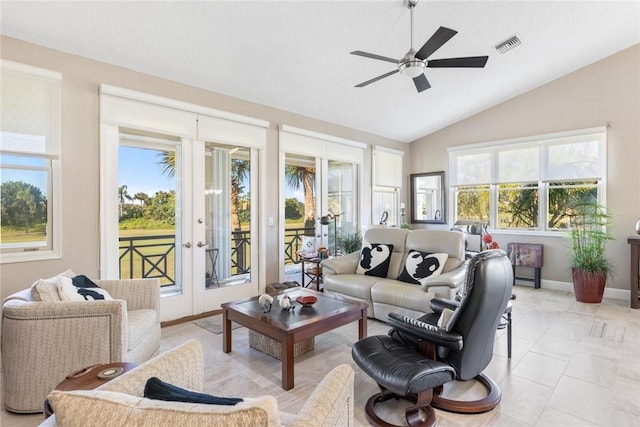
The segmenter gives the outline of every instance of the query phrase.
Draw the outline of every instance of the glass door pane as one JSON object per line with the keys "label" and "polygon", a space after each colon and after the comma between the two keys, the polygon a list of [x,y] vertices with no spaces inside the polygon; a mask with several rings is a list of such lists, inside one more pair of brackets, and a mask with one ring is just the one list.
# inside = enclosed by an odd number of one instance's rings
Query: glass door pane
{"label": "glass door pane", "polygon": [[346,162],[329,160],[327,170],[327,204],[329,214],[335,215],[335,221],[330,221],[329,228],[329,242],[331,254],[339,254],[343,253],[340,243],[341,238],[357,233],[360,230],[358,204],[359,197],[358,180],[358,165]]}
{"label": "glass door pane", "polygon": [[119,217],[119,265],[121,278],[159,278],[164,292],[182,292],[182,262],[181,211],[180,207],[181,199],[181,146],[179,141],[143,135],[129,135],[123,134],[119,148],[119,178],[118,189]]}
{"label": "glass door pane", "polygon": [[205,146],[205,211],[206,225],[205,232],[206,252],[205,265],[206,271],[204,287],[211,289],[247,283],[251,280],[251,149],[207,142]]}
{"label": "glass door pane", "polygon": [[300,253],[305,252],[314,252],[319,244],[316,240],[317,205],[316,190],[317,186],[316,181],[318,177],[316,173],[316,159],[308,156],[286,154],[284,169],[284,217],[285,221],[284,232],[284,268],[286,276],[300,272]]}

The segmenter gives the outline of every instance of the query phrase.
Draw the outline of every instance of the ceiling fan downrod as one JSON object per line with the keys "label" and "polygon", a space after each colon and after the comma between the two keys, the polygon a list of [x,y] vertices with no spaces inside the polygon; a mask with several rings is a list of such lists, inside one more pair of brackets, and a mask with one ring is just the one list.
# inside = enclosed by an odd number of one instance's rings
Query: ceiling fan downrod
{"label": "ceiling fan downrod", "polygon": [[414,8],[417,4],[419,0],[407,0],[407,6],[410,11],[410,49],[402,59],[398,65],[398,69],[401,74],[411,78],[416,77],[423,73],[426,66],[425,62],[415,57],[416,52],[414,48]]}

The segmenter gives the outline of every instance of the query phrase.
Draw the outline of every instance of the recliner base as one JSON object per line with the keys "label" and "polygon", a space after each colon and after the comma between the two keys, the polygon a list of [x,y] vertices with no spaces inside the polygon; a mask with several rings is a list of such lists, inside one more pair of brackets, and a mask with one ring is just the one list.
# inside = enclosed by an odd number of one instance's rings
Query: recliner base
{"label": "recliner base", "polygon": [[501,402],[501,391],[498,385],[489,377],[482,373],[473,378],[484,386],[487,391],[487,397],[473,401],[460,401],[446,398],[441,396],[442,387],[435,391],[431,404],[435,408],[449,412],[468,414],[477,414],[487,412],[496,407]]}
{"label": "recliner base", "polygon": [[368,399],[365,407],[365,411],[367,418],[374,426],[383,427],[402,427],[390,423],[380,418],[376,413],[374,408],[377,403],[383,402],[393,398],[398,399],[409,400],[415,404],[405,410],[405,418],[409,427],[434,427],[436,424],[436,415],[434,409],[430,406],[432,395],[432,388],[419,393],[418,397],[413,399],[405,396],[401,396],[387,390],[380,386],[381,392],[373,395]]}

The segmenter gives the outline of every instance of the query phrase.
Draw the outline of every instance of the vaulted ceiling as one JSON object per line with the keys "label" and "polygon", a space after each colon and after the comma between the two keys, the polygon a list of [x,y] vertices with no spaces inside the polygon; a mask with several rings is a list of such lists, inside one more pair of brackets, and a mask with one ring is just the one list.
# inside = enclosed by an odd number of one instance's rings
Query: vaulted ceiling
{"label": "vaulted ceiling", "polygon": [[[348,54],[359,49],[399,60],[410,48],[410,13],[402,0],[368,1],[263,1],[111,2],[0,2],[1,34],[11,37],[246,100],[353,128],[407,143],[640,42],[640,1],[420,1],[414,11],[414,46],[417,50],[441,25],[459,32],[429,58],[489,55],[486,68],[429,68],[426,72],[432,87],[419,94],[409,78],[398,73],[360,89],[354,85],[395,69],[394,64]],[[492,47],[515,34],[522,44],[503,55]]]}

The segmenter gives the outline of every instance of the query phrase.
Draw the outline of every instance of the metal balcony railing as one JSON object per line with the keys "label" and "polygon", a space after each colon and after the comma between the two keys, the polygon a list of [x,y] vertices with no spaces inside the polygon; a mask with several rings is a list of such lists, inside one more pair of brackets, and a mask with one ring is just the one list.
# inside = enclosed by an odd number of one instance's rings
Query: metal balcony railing
{"label": "metal balcony railing", "polygon": [[[175,234],[164,234],[156,235],[119,238],[119,262],[121,278],[160,278],[162,286],[170,286],[175,284]],[[249,231],[233,231],[231,235],[231,276],[250,273],[250,256],[251,244]],[[315,229],[311,227],[285,228],[285,265],[297,264],[301,261],[298,253],[302,248],[302,236],[315,236]]]}

